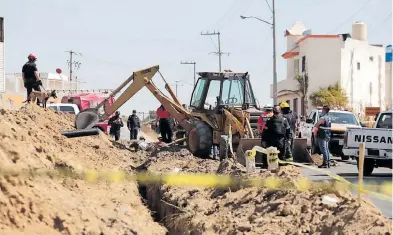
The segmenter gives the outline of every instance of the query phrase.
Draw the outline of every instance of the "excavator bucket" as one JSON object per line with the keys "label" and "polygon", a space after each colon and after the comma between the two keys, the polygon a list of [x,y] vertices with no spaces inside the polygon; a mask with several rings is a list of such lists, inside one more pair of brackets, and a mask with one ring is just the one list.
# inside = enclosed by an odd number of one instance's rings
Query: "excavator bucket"
{"label": "excavator bucket", "polygon": [[83,129],[89,129],[94,127],[98,123],[100,118],[99,117],[98,110],[94,108],[90,108],[82,111],[77,115],[75,121],[75,125],[76,129],[80,130]]}
{"label": "excavator bucket", "polygon": [[295,138],[294,141],[293,146],[294,144],[293,155],[294,161],[301,163],[313,163],[313,161],[307,147],[307,139],[305,138]]}
{"label": "excavator bucket", "polygon": [[[245,166],[246,164],[246,154],[245,154],[247,150],[251,150],[254,146],[260,146],[261,144],[261,139],[259,138],[241,138],[238,147],[236,151],[236,156],[237,162]],[[262,164],[262,155],[261,153],[257,153],[255,157],[255,161],[257,165],[260,164]]]}

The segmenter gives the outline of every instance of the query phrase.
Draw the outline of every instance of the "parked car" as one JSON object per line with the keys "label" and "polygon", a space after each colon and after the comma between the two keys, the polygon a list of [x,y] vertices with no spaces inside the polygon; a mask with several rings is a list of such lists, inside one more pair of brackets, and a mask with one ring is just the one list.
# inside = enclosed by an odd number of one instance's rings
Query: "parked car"
{"label": "parked car", "polygon": [[344,147],[343,152],[347,155],[355,156],[358,162],[359,148],[360,143],[365,143],[365,155],[363,172],[365,176],[371,175],[375,167],[384,167],[392,169],[392,133],[393,135],[392,126],[392,111],[384,111],[379,114],[373,128],[365,128],[361,129],[353,128],[348,128],[345,136]]}
{"label": "parked car", "polygon": [[[332,123],[331,132],[331,138],[329,144],[329,150],[332,154],[340,156],[344,160],[348,160],[350,157],[350,155],[345,155],[343,152],[344,138],[345,131],[350,127],[355,128],[361,128],[361,125],[354,114],[348,111],[330,110],[329,115],[331,118]],[[311,111],[307,118],[305,122],[301,122],[299,126],[299,131],[298,138],[307,138],[307,145],[311,150],[312,154],[320,152],[317,142],[317,138],[314,136],[313,131],[315,125],[318,121],[322,115],[322,110],[315,109]]]}
{"label": "parked car", "polygon": [[63,112],[67,112],[68,113],[77,115],[80,111],[77,105],[75,104],[56,103],[55,103],[50,103],[52,104],[48,104],[47,107],[57,111]]}

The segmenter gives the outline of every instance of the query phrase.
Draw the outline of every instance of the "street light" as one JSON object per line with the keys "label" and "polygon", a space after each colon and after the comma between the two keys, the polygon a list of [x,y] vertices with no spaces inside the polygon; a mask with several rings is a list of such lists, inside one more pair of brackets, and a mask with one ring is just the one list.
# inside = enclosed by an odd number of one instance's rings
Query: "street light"
{"label": "street light", "polygon": [[241,19],[255,19],[264,23],[272,26],[273,36],[273,103],[276,104],[277,104],[277,70],[276,51],[276,32],[275,13],[275,0],[272,0],[272,9],[271,7],[272,13],[272,22],[269,22],[261,19],[257,17],[251,16],[240,16]]}

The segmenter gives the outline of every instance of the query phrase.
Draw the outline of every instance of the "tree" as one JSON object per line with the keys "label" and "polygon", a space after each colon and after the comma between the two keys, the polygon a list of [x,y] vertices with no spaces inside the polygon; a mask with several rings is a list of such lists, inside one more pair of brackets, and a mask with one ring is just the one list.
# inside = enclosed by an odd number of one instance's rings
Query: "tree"
{"label": "tree", "polygon": [[297,81],[299,86],[299,90],[301,91],[303,99],[303,111],[302,109],[303,115],[306,115],[307,106],[308,102],[308,98],[307,97],[308,93],[309,79],[308,74],[306,71],[303,75],[299,74],[295,75],[297,76],[295,77]]}
{"label": "tree", "polygon": [[338,83],[334,84],[336,85],[331,85],[326,88],[321,88],[320,90],[315,92],[310,95],[310,101],[311,99],[313,105],[315,106],[319,106],[328,105],[332,107],[343,108],[347,106],[348,102],[348,98],[345,93],[345,91],[340,87],[342,86]]}

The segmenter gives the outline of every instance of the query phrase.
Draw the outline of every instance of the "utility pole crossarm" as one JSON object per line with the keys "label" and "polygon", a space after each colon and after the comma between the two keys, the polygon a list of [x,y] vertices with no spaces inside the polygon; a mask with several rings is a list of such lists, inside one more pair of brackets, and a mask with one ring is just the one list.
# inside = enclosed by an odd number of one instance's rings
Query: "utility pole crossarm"
{"label": "utility pole crossarm", "polygon": [[219,72],[223,71],[222,70],[221,62],[221,58],[222,54],[228,54],[229,56],[229,53],[225,53],[221,51],[220,33],[219,31],[215,31],[213,32],[209,32],[203,33],[202,31],[201,35],[204,36],[208,36],[217,35],[218,39],[218,52],[213,52],[218,55],[219,59]]}

